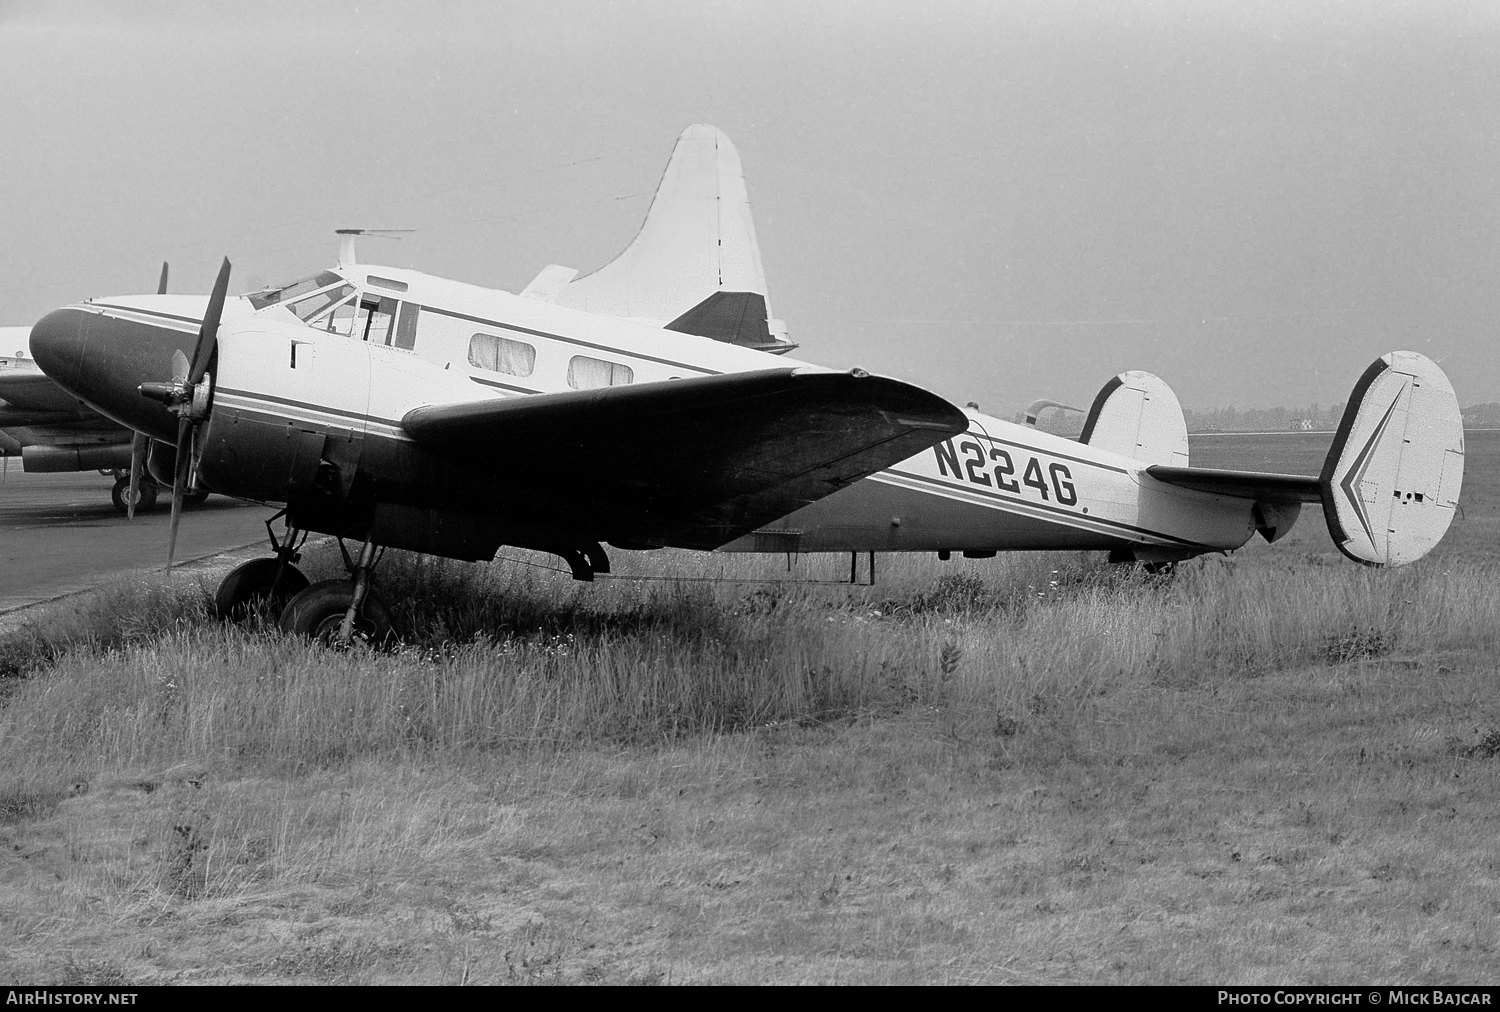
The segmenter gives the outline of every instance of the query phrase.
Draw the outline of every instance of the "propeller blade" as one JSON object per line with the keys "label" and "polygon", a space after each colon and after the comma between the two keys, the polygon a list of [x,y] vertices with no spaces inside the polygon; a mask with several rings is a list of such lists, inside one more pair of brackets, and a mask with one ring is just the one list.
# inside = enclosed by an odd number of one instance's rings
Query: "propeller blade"
{"label": "propeller blade", "polygon": [[195,439],[195,422],[205,419],[211,382],[201,387],[216,347],[217,337],[232,267],[226,256],[222,263],[207,306],[191,361],[179,349],[173,353],[173,387],[151,382],[141,385],[141,393],[154,397],[163,392],[165,401],[178,412],[179,420],[172,497],[167,569],[172,568],[186,486],[192,463],[192,446]]}
{"label": "propeller blade", "polygon": [[167,261],[163,261],[158,287],[157,294],[161,295],[167,293],[168,284],[169,266]]}
{"label": "propeller blade", "polygon": [[143,463],[148,444],[148,437],[142,433],[135,432],[132,439],[132,447],[129,486],[127,501],[127,518],[133,521],[136,504],[139,498]]}
{"label": "propeller blade", "polygon": [[226,297],[231,268],[230,262],[226,257],[223,261],[212,291],[193,356],[187,379],[188,385],[195,386],[205,375],[216,344],[216,338]]}
{"label": "propeller blade", "polygon": [[172,496],[167,571],[172,568],[190,461],[192,425],[191,421],[185,413],[180,419],[176,449],[176,456]]}

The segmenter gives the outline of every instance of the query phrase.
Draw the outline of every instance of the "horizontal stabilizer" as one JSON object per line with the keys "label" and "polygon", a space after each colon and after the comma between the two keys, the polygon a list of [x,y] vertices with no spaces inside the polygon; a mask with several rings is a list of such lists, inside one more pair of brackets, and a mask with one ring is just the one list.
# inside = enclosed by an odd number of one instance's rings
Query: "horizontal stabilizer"
{"label": "horizontal stabilizer", "polygon": [[1146,469],[1146,474],[1165,483],[1211,494],[1279,504],[1322,502],[1319,478],[1294,475],[1161,465],[1152,465]]}
{"label": "horizontal stabilizer", "polygon": [[1320,480],[1328,530],[1343,554],[1365,564],[1392,566],[1410,563],[1430,551],[1445,533],[1456,511],[1463,476],[1464,440],[1460,410],[1452,386],[1436,364],[1418,353],[1397,351],[1376,359],[1357,383],[1333,441]]}
{"label": "horizontal stabilizer", "polygon": [[906,383],[866,374],[787,368],[578,391],[417,407],[404,416],[402,427],[415,441],[505,473],[518,498],[538,517],[596,531],[600,539],[713,548],[967,429],[966,416],[941,398]]}
{"label": "horizontal stabilizer", "polygon": [[1153,374],[1136,370],[1122,373],[1106,383],[1094,400],[1078,441],[1090,446],[1154,464],[1185,466],[1190,462],[1186,426],[1180,403],[1168,385]]}

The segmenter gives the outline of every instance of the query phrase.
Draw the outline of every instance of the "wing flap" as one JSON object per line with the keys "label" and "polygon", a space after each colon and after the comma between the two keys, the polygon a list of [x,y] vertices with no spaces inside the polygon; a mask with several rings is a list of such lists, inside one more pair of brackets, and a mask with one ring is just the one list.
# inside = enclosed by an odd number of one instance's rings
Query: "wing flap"
{"label": "wing flap", "polygon": [[1146,469],[1146,474],[1159,481],[1176,486],[1216,495],[1255,500],[1273,504],[1322,502],[1322,495],[1318,477],[1180,466],[1152,465]]}
{"label": "wing flap", "polygon": [[537,517],[598,531],[600,540],[650,540],[687,547],[716,547],[966,429],[966,416],[941,398],[908,384],[856,371],[841,373],[786,368],[581,391],[427,406],[411,410],[401,426],[418,443],[503,472]]}

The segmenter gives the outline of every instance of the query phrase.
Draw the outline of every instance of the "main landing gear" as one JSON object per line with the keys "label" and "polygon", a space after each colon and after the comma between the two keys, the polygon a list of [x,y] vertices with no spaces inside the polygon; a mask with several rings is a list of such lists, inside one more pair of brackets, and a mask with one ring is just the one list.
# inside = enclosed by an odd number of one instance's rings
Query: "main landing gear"
{"label": "main landing gear", "polygon": [[258,609],[265,609],[284,632],[312,637],[328,645],[346,647],[353,644],[381,645],[391,633],[390,610],[371,586],[371,574],[383,555],[383,549],[365,541],[357,559],[350,557],[341,540],[339,544],[351,579],[322,581],[313,585],[296,566],[308,533],[287,525],[285,536],[278,538],[272,525],[285,514],[285,510],[265,522],[274,557],[250,560],[231,571],[221,584],[214,604],[220,618],[239,622]]}
{"label": "main landing gear", "polygon": [[273,617],[278,617],[292,598],[309,587],[309,581],[295,566],[307,533],[288,526],[284,538],[279,539],[272,528],[274,521],[284,515],[284,510],[265,522],[274,557],[255,559],[244,563],[229,573],[221,584],[214,601],[219,618],[234,621],[242,620],[255,610],[265,606]]}
{"label": "main landing gear", "polygon": [[290,600],[281,614],[280,627],[284,632],[308,636],[328,646],[348,647],[357,644],[376,646],[383,644],[391,632],[390,614],[386,605],[370,585],[372,572],[385,552],[366,540],[356,561],[350,558],[341,541],[340,547],[352,579],[323,581],[308,587]]}

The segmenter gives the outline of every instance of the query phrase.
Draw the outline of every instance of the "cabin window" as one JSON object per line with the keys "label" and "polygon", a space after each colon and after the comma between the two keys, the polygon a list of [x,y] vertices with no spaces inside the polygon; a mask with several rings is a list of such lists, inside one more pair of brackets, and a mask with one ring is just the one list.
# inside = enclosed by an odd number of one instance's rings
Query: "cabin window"
{"label": "cabin window", "polygon": [[356,322],[354,335],[362,340],[377,344],[389,344],[397,308],[397,300],[392,298],[366,294],[360,301],[360,307]]}
{"label": "cabin window", "polygon": [[414,303],[402,303],[400,309],[397,320],[394,343],[396,347],[410,350],[414,348],[421,307]]}
{"label": "cabin window", "polygon": [[633,370],[625,365],[584,356],[573,356],[569,362],[567,379],[570,387],[581,390],[613,386],[627,385],[633,382]]}
{"label": "cabin window", "polygon": [[408,285],[404,282],[384,278],[372,275],[367,275],[367,281],[369,285],[403,293],[408,290]]}
{"label": "cabin window", "polygon": [[536,350],[533,345],[489,334],[477,333],[471,337],[468,357],[471,364],[479,368],[521,377],[531,376],[535,366]]}
{"label": "cabin window", "polygon": [[354,291],[352,286],[342,285],[287,304],[286,308],[304,322],[310,324],[332,306],[350,297]]}

